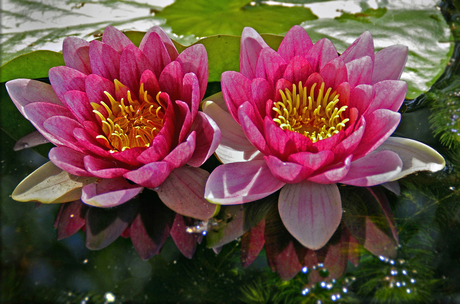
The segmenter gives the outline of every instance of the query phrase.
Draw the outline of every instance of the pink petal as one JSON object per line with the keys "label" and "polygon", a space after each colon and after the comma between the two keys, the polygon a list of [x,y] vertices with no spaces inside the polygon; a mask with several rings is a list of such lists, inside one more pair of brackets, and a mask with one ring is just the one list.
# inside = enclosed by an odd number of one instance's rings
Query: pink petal
{"label": "pink petal", "polygon": [[129,38],[128,38],[120,31],[114,27],[112,26],[107,26],[104,31],[103,34],[102,38],[102,42],[110,46],[116,51],[121,54],[124,49],[130,45],[133,45]]}
{"label": "pink petal", "polygon": [[392,180],[401,171],[403,164],[401,160],[397,154],[391,151],[387,150],[383,151],[371,153],[359,159],[352,162],[348,174],[339,182],[345,184],[362,187],[367,187],[377,185]]}
{"label": "pink petal", "polygon": [[77,70],[87,75],[91,74],[91,68],[89,58],[89,43],[83,39],[71,36],[64,39],[63,44],[63,54],[65,65],[69,67]]}
{"label": "pink petal", "polygon": [[118,206],[130,200],[140,193],[144,188],[136,185],[132,185],[123,178],[119,177],[120,178],[107,179],[103,179],[99,182],[92,183],[87,185],[82,188],[82,200],[85,204],[97,207],[102,207],[106,208]]}
{"label": "pink petal", "polygon": [[262,121],[257,121],[257,117],[254,112],[254,110],[252,106],[249,102],[245,102],[244,104],[240,106],[239,111],[239,119],[241,127],[247,138],[258,150],[265,154],[269,154],[270,152],[269,148],[268,148],[266,140],[260,130],[263,129]]}
{"label": "pink petal", "polygon": [[79,200],[73,202],[62,204],[57,225],[57,239],[61,240],[71,236],[80,230],[85,224],[85,217],[88,207]]}
{"label": "pink petal", "polygon": [[266,113],[266,105],[268,100],[273,98],[273,90],[268,81],[262,78],[255,78],[251,83],[251,91],[252,99],[249,100],[252,104],[255,110],[257,110],[260,117],[264,117]]}
{"label": "pink petal", "polygon": [[341,54],[340,58],[346,63],[351,61],[362,57],[369,56],[373,62],[374,58],[374,48],[372,35],[368,30],[362,34]]}
{"label": "pink petal", "polygon": [[333,91],[342,83],[348,81],[347,69],[344,62],[340,56],[330,61],[321,69],[320,74],[324,79],[326,91],[330,87]]}
{"label": "pink petal", "polygon": [[191,132],[186,141],[181,143],[174,148],[163,160],[169,163],[172,168],[178,168],[183,166],[189,161],[193,154],[195,149],[196,136],[196,132]]}
{"label": "pink petal", "polygon": [[353,88],[350,93],[349,104],[349,108],[357,108],[359,112],[361,115],[366,112],[369,106],[374,98],[375,94],[375,91],[373,90],[373,86],[365,84],[361,84]]}
{"label": "pink petal", "polygon": [[361,122],[362,120],[361,126],[350,135],[333,148],[333,150],[332,150],[335,155],[335,159],[339,161],[346,157],[350,154],[357,148],[360,143],[365,130],[366,122],[364,118],[365,117],[361,117]]}
{"label": "pink petal", "polygon": [[165,205],[174,211],[182,215],[202,220],[206,220],[212,217],[216,209],[216,205],[212,204],[205,200],[203,196],[206,180],[209,175],[208,172],[200,168],[195,168],[184,166],[173,170],[167,179],[161,185],[157,191],[160,198]]}
{"label": "pink petal", "polygon": [[198,113],[191,129],[196,132],[196,143],[195,150],[191,158],[187,164],[194,167],[198,167],[202,165],[214,152],[217,148],[219,144],[221,137],[221,131],[217,125],[209,116],[202,112],[198,112]]}
{"label": "pink petal", "polygon": [[407,46],[399,45],[393,45],[388,47],[381,50],[375,54],[374,66],[374,70],[372,76],[372,84],[376,83],[383,80],[398,80],[402,74],[405,64],[407,60],[408,52]]}
{"label": "pink petal", "polygon": [[371,112],[377,109],[388,109],[394,111],[398,111],[402,104],[405,98],[407,90],[407,86],[406,82],[397,80],[384,80],[373,85],[375,92],[375,96],[368,110],[370,112]]}
{"label": "pink petal", "polygon": [[328,168],[323,172],[315,175],[308,178],[308,180],[315,183],[324,184],[332,184],[337,182],[344,178],[348,172],[350,168],[353,155],[350,155],[344,159],[342,163],[336,165],[332,168]]}
{"label": "pink petal", "polygon": [[306,152],[300,152],[292,154],[288,157],[288,161],[297,163],[305,167],[315,171],[331,163],[334,159],[334,153],[329,150],[325,150],[316,153]]}
{"label": "pink petal", "polygon": [[301,56],[297,56],[290,60],[286,68],[282,77],[292,83],[298,86],[300,81],[305,84],[306,79],[314,72],[308,60]]}
{"label": "pink petal", "polygon": [[169,54],[170,60],[176,60],[179,54],[178,54],[177,50],[172,41],[160,26],[154,26],[145,34],[140,44],[139,48],[142,50],[146,49],[149,46],[147,42],[152,33],[156,33],[159,37],[163,43],[167,50]]}
{"label": "pink petal", "polygon": [[182,86],[182,82],[184,73],[183,74],[182,68],[179,62],[173,61],[164,68],[159,78],[159,83],[161,91],[168,93],[172,101],[181,99]]}
{"label": "pink petal", "polygon": [[284,58],[287,63],[296,56],[305,57],[308,51],[313,45],[313,44],[309,36],[306,32],[305,29],[298,25],[295,25],[287,32],[285,36],[278,49],[278,53]]}
{"label": "pink petal", "polygon": [[13,148],[14,151],[19,151],[28,148],[30,148],[45,144],[50,142],[41,134],[37,131],[33,131],[25,136],[20,138],[15,144]]}
{"label": "pink petal", "polygon": [[185,102],[188,106],[190,110],[192,123],[194,121],[197,114],[202,97],[200,94],[200,90],[198,80],[194,73],[188,73],[184,75],[181,96],[181,100]]}
{"label": "pink petal", "polygon": [[131,148],[124,151],[114,153],[110,153],[110,156],[117,160],[130,165],[133,166],[139,167],[139,166],[143,165],[143,163],[137,160],[138,156],[146,149],[143,147],[134,147],[136,148]]}
{"label": "pink petal", "polygon": [[100,143],[95,140],[85,129],[79,128],[75,128],[73,131],[73,135],[76,140],[81,144],[79,145],[83,147],[87,150],[95,154],[103,157],[104,158],[110,158],[112,154],[107,151],[105,147],[102,147]]}
{"label": "pink petal", "polygon": [[62,106],[62,104],[53,89],[50,85],[39,81],[26,79],[17,79],[8,81],[5,85],[9,95],[16,106],[23,116],[29,119],[24,112],[24,107],[30,103],[39,102],[46,102]]}
{"label": "pink petal", "polygon": [[369,114],[366,118],[366,128],[360,144],[354,153],[356,159],[367,154],[371,152],[377,148],[381,144],[392,134],[400,122],[401,116],[399,113],[384,109],[379,109]]}
{"label": "pink petal", "polygon": [[193,122],[191,118],[191,116],[190,109],[186,103],[180,100],[176,100],[175,103],[176,104],[179,111],[177,111],[176,116],[176,122],[177,128],[175,129],[179,131],[178,137],[174,136],[177,138],[179,143],[185,140],[185,138],[189,133]]}
{"label": "pink petal", "polygon": [[[286,134],[286,132],[276,125],[274,121],[266,115],[265,120],[265,132],[264,137],[271,152],[272,153],[264,153],[265,155],[272,154],[276,156],[282,160],[286,160],[288,156],[296,152],[298,152],[294,143]],[[247,132],[244,133],[248,134]]]}
{"label": "pink petal", "polygon": [[73,118],[73,116],[69,110],[65,107],[50,103],[44,102],[34,102],[36,103],[31,103],[24,107],[24,115],[45,138],[51,142],[56,145],[64,145],[62,141],[57,137],[51,133],[50,134],[43,125],[45,121],[51,117],[56,116],[64,116],[69,118]]}
{"label": "pink petal", "polygon": [[206,90],[208,79],[208,62],[207,53],[205,47],[201,44],[195,44],[185,49],[176,59],[181,65],[184,74],[191,72],[195,74],[198,80],[201,94],[199,99],[202,100],[204,96]]}
{"label": "pink petal", "polygon": [[99,104],[103,101],[108,105],[110,105],[110,101],[104,91],[107,91],[112,97],[116,98],[114,82],[95,74],[91,74],[86,77],[85,82],[85,90],[88,99],[90,103],[93,102]]}
{"label": "pink petal", "polygon": [[280,189],[285,184],[273,176],[270,171],[264,160],[255,160],[243,163],[231,163],[219,166],[209,176],[205,191],[205,198],[209,201],[220,204],[239,204],[252,201],[263,198]]}
{"label": "pink petal", "polygon": [[73,133],[74,128],[80,128],[83,126],[73,119],[69,118],[65,116],[53,116],[44,121],[43,126],[49,133],[55,136],[66,146],[75,150],[82,152],[83,148],[79,145],[78,141],[74,138]]}
{"label": "pink petal", "polygon": [[239,73],[231,71],[223,72],[221,79],[222,91],[225,102],[230,113],[235,120],[235,121],[239,123],[238,114],[238,110],[239,106],[245,102],[250,100],[251,98],[250,94],[251,82],[248,78]]}
{"label": "pink petal", "polygon": [[346,66],[348,74],[348,82],[352,88],[360,84],[370,84],[372,79],[373,67],[373,63],[371,57],[367,56],[353,60],[347,63]]}
{"label": "pink petal", "polygon": [[153,162],[145,165],[136,170],[126,172],[123,176],[128,179],[139,185],[149,188],[154,189],[161,185],[164,182],[171,172],[173,168],[171,166],[169,162],[163,161],[158,162]]}
{"label": "pink petal", "polygon": [[144,37],[139,48],[143,52],[150,62],[153,67],[153,71],[158,79],[163,69],[167,65],[171,62],[171,58],[165,45],[158,34],[154,32],[148,32]]}
{"label": "pink petal", "polygon": [[97,177],[109,179],[114,178],[120,177],[130,170],[119,166],[123,164],[116,161],[107,160],[99,158],[94,157],[90,155],[86,155],[83,160],[84,160],[85,169],[90,173]]}
{"label": "pink petal", "polygon": [[303,245],[308,248],[316,250],[324,246],[329,240],[336,230],[340,222],[342,214],[342,209],[340,193],[336,184],[325,185],[306,181],[296,184],[288,184],[281,190],[278,207],[281,218],[288,231]]}
{"label": "pink petal", "polygon": [[93,73],[110,80],[119,79],[120,59],[120,54],[114,49],[110,46],[99,41],[95,40],[90,42],[89,54],[91,65],[92,73]]}
{"label": "pink petal", "polygon": [[50,150],[48,155],[49,159],[58,167],[63,170],[73,175],[80,176],[93,176],[92,174],[88,173],[84,167],[83,156],[84,158],[85,154],[66,147],[55,147]]}
{"label": "pink petal", "polygon": [[255,74],[256,77],[265,79],[273,86],[275,85],[278,79],[282,76],[287,65],[286,61],[280,56],[277,52],[270,48],[263,48],[260,52],[256,67]]}
{"label": "pink petal", "polygon": [[125,85],[137,96],[139,93],[139,81],[143,72],[146,70],[153,70],[153,66],[152,66],[147,58],[138,48],[133,45],[129,45],[129,46],[125,48],[121,54],[120,61],[120,81]]}
{"label": "pink petal", "polygon": [[[175,217],[170,233],[173,240],[177,247],[184,256],[190,259],[192,258],[197,246],[197,239],[195,235],[186,232],[187,225],[185,222],[185,218],[180,214],[176,213]],[[190,226],[194,223],[190,223],[189,226]],[[186,219],[191,220],[189,218]]]}
{"label": "pink petal", "polygon": [[283,162],[278,158],[272,155],[264,157],[269,168],[272,174],[278,179],[286,183],[296,183],[300,182],[314,171],[309,168],[305,167],[299,164],[292,162]]}
{"label": "pink petal", "polygon": [[74,91],[68,91],[64,94],[64,98],[63,103],[64,101],[67,107],[74,115],[82,125],[85,121],[90,121],[97,122],[96,119],[94,112],[93,114],[93,109],[91,105],[85,92],[78,91],[72,90]]}
{"label": "pink petal", "polygon": [[81,72],[68,67],[62,66],[54,67],[49,70],[49,79],[52,86],[57,95],[61,101],[64,101],[64,94],[68,91],[72,90],[85,91],[85,79],[87,75]]}
{"label": "pink petal", "polygon": [[319,72],[328,62],[338,57],[337,51],[331,41],[326,38],[323,38],[315,43],[311,49],[307,52],[306,59],[310,62],[311,66],[315,72]]}
{"label": "pink petal", "polygon": [[255,78],[255,74],[258,57],[260,52],[263,48],[267,48],[268,46],[263,39],[254,29],[248,27],[244,27],[241,38],[240,63],[240,72],[245,76],[251,79]]}

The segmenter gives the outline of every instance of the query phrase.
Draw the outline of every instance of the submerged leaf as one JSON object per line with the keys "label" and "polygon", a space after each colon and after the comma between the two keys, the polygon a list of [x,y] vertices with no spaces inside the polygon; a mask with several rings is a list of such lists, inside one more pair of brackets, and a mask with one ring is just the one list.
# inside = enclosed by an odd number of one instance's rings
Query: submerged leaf
{"label": "submerged leaf", "polygon": [[36,201],[47,204],[52,203],[64,203],[80,199],[82,187],[96,181],[98,178],[90,177],[81,177],[72,175],[56,167],[52,162],[48,162],[33,172],[20,183],[13,192],[12,197],[14,200],[23,202]]}

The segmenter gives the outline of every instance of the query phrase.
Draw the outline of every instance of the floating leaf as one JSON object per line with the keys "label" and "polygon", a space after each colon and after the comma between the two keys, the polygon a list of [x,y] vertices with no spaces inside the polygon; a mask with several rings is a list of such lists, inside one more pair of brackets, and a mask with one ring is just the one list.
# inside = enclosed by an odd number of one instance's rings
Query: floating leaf
{"label": "floating leaf", "polygon": [[294,7],[274,6],[262,4],[257,4],[251,5],[249,0],[218,0],[214,1],[200,0],[191,1],[185,0],[178,0],[155,15],[166,19],[166,24],[172,26],[173,32],[179,35],[193,35],[201,37],[219,34],[227,34],[240,35],[245,26],[254,27],[258,32],[273,33],[283,33],[288,31],[292,26],[308,20],[318,19],[309,8],[303,7]]}
{"label": "floating leaf", "polygon": [[81,177],[72,175],[56,167],[52,162],[48,162],[36,170],[27,177],[17,186],[12,195],[13,200],[24,202],[35,201],[47,204],[52,203],[63,203],[78,200],[81,196],[81,188],[86,185],[91,183],[97,180],[97,178],[91,177]]}

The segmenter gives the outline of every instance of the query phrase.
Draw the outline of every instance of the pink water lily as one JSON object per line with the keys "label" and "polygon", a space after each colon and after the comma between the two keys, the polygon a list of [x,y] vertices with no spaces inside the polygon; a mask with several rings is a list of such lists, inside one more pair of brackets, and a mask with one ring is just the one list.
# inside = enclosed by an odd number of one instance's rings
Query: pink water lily
{"label": "pink water lily", "polygon": [[419,170],[438,171],[444,167],[444,159],[435,151],[422,143],[407,139],[390,137],[400,122],[401,116],[398,111],[405,98],[407,84],[400,79],[408,54],[407,47],[399,45],[390,46],[375,53],[371,33],[365,32],[340,55],[328,39],[322,39],[313,44],[305,30],[299,26],[294,26],[286,35],[277,51],[269,47],[257,32],[250,28],[245,28],[241,38],[240,72],[229,71],[222,74],[222,93],[209,98],[202,110],[213,118],[221,128],[222,140],[216,151],[218,158],[224,163],[212,172],[206,184],[205,196],[209,201],[219,204],[238,204],[261,199],[281,189],[279,196],[278,208],[282,221],[289,232],[305,247],[317,249],[325,245],[339,225],[342,214],[341,198],[337,184],[367,187],[393,181]]}
{"label": "pink water lily", "polygon": [[[158,26],[147,31],[138,48],[121,32],[110,26],[105,29],[101,41],[87,41],[73,37],[65,38],[63,46],[63,55],[66,66],[53,67],[49,72],[50,85],[39,81],[24,79],[13,80],[6,84],[8,92],[18,109],[36,128],[44,137],[56,146],[50,150],[49,157],[54,166],[42,167],[26,179],[13,194],[13,198],[19,200],[34,200],[46,203],[73,201],[80,198],[86,204],[98,207],[113,207],[123,204],[136,196],[145,188],[155,189],[165,205],[183,215],[205,220],[213,215],[216,207],[203,199],[204,186],[208,173],[199,167],[213,154],[220,140],[220,130],[213,120],[198,109],[206,89],[208,77],[208,62],[205,47],[199,44],[189,47],[179,54],[170,38]],[[56,175],[61,169],[64,173],[58,177],[60,182],[50,191],[40,191],[33,185]]]}

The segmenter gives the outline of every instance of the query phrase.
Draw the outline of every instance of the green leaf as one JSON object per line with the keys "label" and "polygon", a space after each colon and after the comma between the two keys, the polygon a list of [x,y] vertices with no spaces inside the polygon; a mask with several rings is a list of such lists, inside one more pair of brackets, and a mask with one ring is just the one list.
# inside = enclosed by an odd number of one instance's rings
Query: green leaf
{"label": "green leaf", "polygon": [[11,60],[0,67],[0,82],[5,82],[13,79],[22,78],[27,78],[31,79],[44,78],[48,77],[48,72],[50,68],[57,66],[65,65],[62,53],[50,51],[36,51],[22,55]]}
{"label": "green leaf", "polygon": [[261,4],[251,5],[249,0],[218,0],[214,1],[200,0],[193,1],[183,0],[179,0],[166,7],[155,15],[166,19],[166,24],[171,26],[173,32],[179,35],[193,35],[201,37],[219,34],[228,34],[239,35],[245,26],[252,27],[259,32],[270,33],[283,33],[287,31],[294,25],[299,24],[307,20],[313,20],[317,18],[309,8],[301,7],[291,7],[277,6]]}

